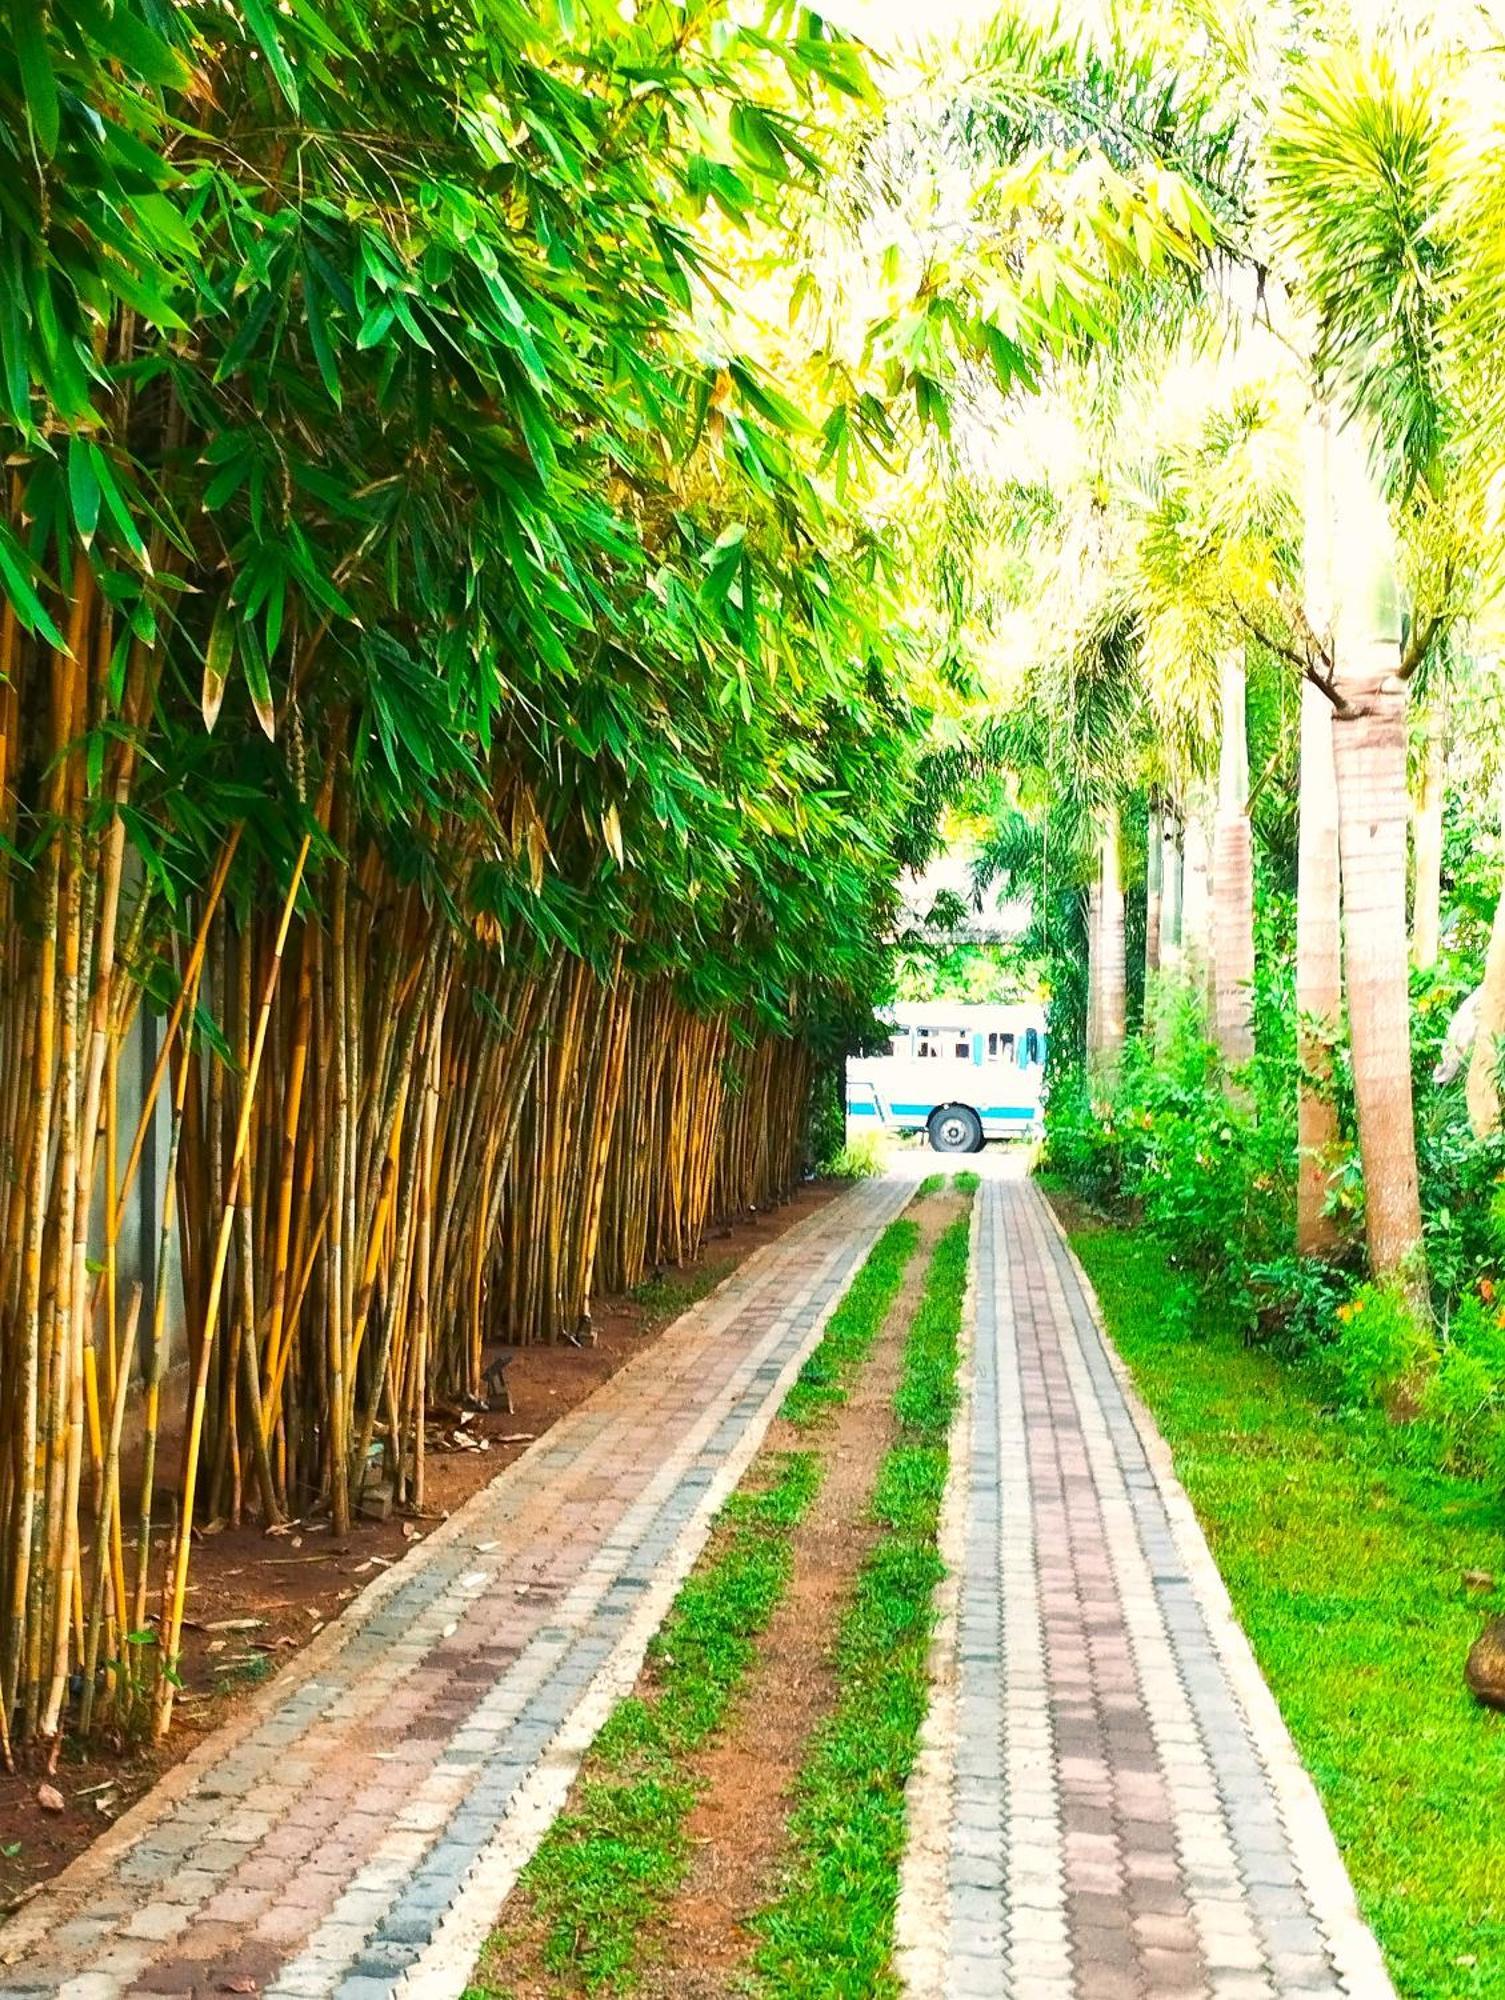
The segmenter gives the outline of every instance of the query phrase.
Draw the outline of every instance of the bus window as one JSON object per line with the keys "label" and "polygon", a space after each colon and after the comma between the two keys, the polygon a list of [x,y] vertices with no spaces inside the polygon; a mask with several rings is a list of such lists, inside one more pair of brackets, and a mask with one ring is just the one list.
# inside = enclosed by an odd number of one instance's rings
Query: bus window
{"label": "bus window", "polygon": [[1025,1031],[1024,1048],[1024,1066],[1036,1066],[1041,1062],[1040,1038],[1037,1030],[1032,1027]]}
{"label": "bus window", "polygon": [[894,1034],[891,1040],[891,1056],[898,1058],[907,1058],[910,1050],[910,1033],[906,1030]]}
{"label": "bus window", "polygon": [[953,1047],[953,1054],[957,1060],[970,1061],[972,1052],[972,1042],[969,1034],[953,1031],[956,1036]]}
{"label": "bus window", "polygon": [[970,1039],[955,1029],[933,1028],[919,1028],[916,1035],[916,1057],[924,1059],[942,1059],[948,1056],[956,1056],[970,1061]]}
{"label": "bus window", "polygon": [[1013,1061],[1015,1039],[1012,1033],[995,1031],[990,1031],[987,1037],[987,1059],[991,1062],[1009,1062]]}

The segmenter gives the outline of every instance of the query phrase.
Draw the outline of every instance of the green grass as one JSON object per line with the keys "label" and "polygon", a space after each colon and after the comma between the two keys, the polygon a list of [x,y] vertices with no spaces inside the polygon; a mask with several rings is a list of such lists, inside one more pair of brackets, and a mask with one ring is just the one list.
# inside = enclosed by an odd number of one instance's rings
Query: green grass
{"label": "green grass", "polygon": [[[1380,1938],[1402,2000],[1505,2000],[1505,1718],[1478,1709],[1462,1685],[1462,1662],[1488,1611],[1505,1611],[1505,1511],[1497,1494],[1429,1467],[1414,1436],[1375,1413],[1328,1409],[1315,1371],[1245,1347],[1233,1331],[1210,1322],[1193,1338],[1166,1324],[1165,1302],[1177,1286],[1163,1247],[1147,1233],[1091,1224],[1071,1232],[1116,1342],[1167,1439],[1263,1669],[1321,1792],[1366,1915]],[[1469,1589],[1464,1572],[1485,1571],[1498,1581],[1491,1597]]]}
{"label": "green grass", "polygon": [[[787,1587],[792,1563],[792,1535],[817,1493],[822,1468],[817,1453],[800,1450],[762,1463],[722,1510],[710,1552],[685,1583],[648,1654],[655,1674],[652,1697],[629,1696],[610,1715],[586,1759],[573,1810],[556,1821],[520,1877],[520,1888],[545,1930],[544,1963],[568,1991],[623,1992],[634,1985],[646,1927],[683,1881],[690,1857],[684,1828],[698,1791],[690,1760],[720,1724],[755,1655],[757,1641]],[[920,1236],[915,1224],[899,1220],[882,1234],[828,1321],[823,1337],[787,1395],[781,1414],[806,1430],[841,1402],[893,1303]],[[489,1984],[486,1954],[464,2000],[499,2000],[505,1989]],[[505,1946],[505,1924],[491,1941],[497,1951]]]}
{"label": "green grass", "polygon": [[812,1741],[789,1823],[790,1865],[781,1895],[757,1920],[754,1990],[766,2000],[871,2000],[897,1992],[890,1968],[899,1862],[904,1838],[904,1784],[912,1766],[929,1696],[928,1657],[935,1589],[944,1571],[937,1551],[937,1528],[947,1466],[949,1425],[957,1394],[958,1341],[967,1267],[969,1220],[964,1216],[945,1231],[936,1246],[908,1338],[895,1408],[901,1436],[880,1467],[872,1508],[883,1532],[863,1570],[837,1642],[839,1691],[836,1709]]}
{"label": "green grass", "polygon": [[631,1302],[644,1308],[654,1320],[676,1318],[709,1294],[728,1275],[730,1262],[711,1260],[701,1269],[686,1277],[662,1274],[643,1280],[627,1294]]}
{"label": "green grass", "polygon": [[916,1224],[900,1219],[885,1229],[828,1321],[823,1337],[802,1368],[781,1409],[782,1418],[800,1428],[806,1428],[845,1400],[848,1386],[875,1339],[900,1286],[906,1268],[920,1239]]}
{"label": "green grass", "polygon": [[975,1195],[981,1185],[980,1176],[975,1170],[961,1170],[953,1175],[953,1186],[957,1191],[969,1196]]}

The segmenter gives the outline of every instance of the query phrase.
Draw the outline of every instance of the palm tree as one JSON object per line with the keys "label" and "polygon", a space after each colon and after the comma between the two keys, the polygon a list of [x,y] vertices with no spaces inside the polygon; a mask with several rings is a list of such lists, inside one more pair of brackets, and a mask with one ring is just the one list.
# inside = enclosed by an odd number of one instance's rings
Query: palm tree
{"label": "palm tree", "polygon": [[1214,1031],[1216,1039],[1230,1067],[1249,1061],[1253,1054],[1254,909],[1253,850],[1250,818],[1244,653],[1241,645],[1224,651],[1220,674],[1220,756],[1213,866]]}
{"label": "palm tree", "polygon": [[[1450,158],[1441,119],[1444,78],[1436,59],[1401,60],[1381,47],[1330,53],[1300,76],[1288,93],[1273,139],[1271,184],[1278,227],[1300,303],[1308,315],[1315,382],[1342,400],[1354,421],[1336,425],[1329,457],[1337,537],[1331,626],[1309,636],[1308,672],[1332,705],[1342,887],[1344,959],[1370,1258],[1376,1273],[1399,1272],[1418,1299],[1422,1298],[1421,1227],[1411,1082],[1406,889],[1408,683],[1449,610],[1455,571],[1450,553],[1436,558],[1452,512],[1450,444],[1457,428],[1453,390],[1444,366],[1442,337],[1450,243],[1441,219]],[[1393,510],[1401,511],[1433,559],[1417,581],[1429,600],[1415,611],[1404,647]]]}
{"label": "palm tree", "polygon": [[1411,931],[1412,964],[1420,971],[1434,966],[1439,951],[1444,808],[1447,786],[1449,690],[1446,678],[1438,673],[1424,710],[1420,764],[1412,817],[1412,858],[1413,880]]}
{"label": "palm tree", "polygon": [[1125,948],[1125,903],[1122,870],[1120,811],[1116,803],[1107,804],[1101,815],[1096,923],[1096,1056],[1102,1065],[1111,1066],[1122,1052],[1126,1037],[1127,978]]}
{"label": "palm tree", "polygon": [[1302,1255],[1325,1255],[1337,1247],[1337,1228],[1328,1211],[1329,1164],[1338,1138],[1338,1116],[1331,1083],[1332,1046],[1337,1034],[1341,1002],[1340,884],[1337,794],[1330,704],[1313,682],[1303,680],[1301,703],[1296,966],[1296,1001],[1298,1016],[1298,1125],[1297,1248]]}

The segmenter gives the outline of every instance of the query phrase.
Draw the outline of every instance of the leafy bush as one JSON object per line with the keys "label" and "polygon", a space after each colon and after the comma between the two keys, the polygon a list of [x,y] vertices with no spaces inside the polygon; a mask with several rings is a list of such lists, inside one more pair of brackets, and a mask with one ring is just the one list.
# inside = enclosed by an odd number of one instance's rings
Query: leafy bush
{"label": "leafy bush", "polygon": [[1336,1308],[1336,1334],[1332,1350],[1339,1376],[1351,1401],[1379,1404],[1395,1415],[1414,1415],[1423,1404],[1438,1357],[1435,1335],[1422,1321],[1401,1287],[1390,1281],[1369,1281],[1358,1286],[1350,1298]]}
{"label": "leafy bush", "polygon": [[1364,1203],[1345,1038],[1335,1037],[1330,1073],[1340,1138],[1328,1165],[1328,1205],[1347,1249],[1329,1262],[1295,1255],[1294,997],[1287,971],[1261,978],[1255,995],[1261,1054],[1232,1077],[1207,1034],[1202,994],[1190,985],[1162,984],[1149,1030],[1130,1041],[1112,1078],[1089,1081],[1080,1070],[1059,1076],[1048,1099],[1046,1165],[1075,1195],[1102,1211],[1133,1214],[1161,1239],[1191,1291],[1164,1303],[1166,1324],[1193,1334],[1209,1297],[1253,1338],[1294,1360],[1312,1359],[1349,1405],[1375,1404],[1415,1425],[1415,1448],[1457,1471],[1505,1481],[1505,1279],[1505,1136],[1479,1142],[1469,1128],[1461,1077],[1445,1088],[1432,1084],[1431,1070],[1453,1009],[1476,975],[1477,940],[1416,980],[1416,1100],[1424,1239],[1432,1308],[1430,1325],[1396,1285],[1362,1282]]}
{"label": "leafy bush", "polygon": [[885,1169],[885,1136],[878,1132],[860,1132],[846,1139],[839,1149],[821,1162],[819,1171],[825,1176],[843,1179],[862,1179],[880,1175]]}
{"label": "leafy bush", "polygon": [[1490,1477],[1505,1485],[1505,1311],[1490,1279],[1458,1302],[1438,1363],[1423,1397],[1423,1415],[1439,1429],[1443,1457],[1451,1471]]}
{"label": "leafy bush", "polygon": [[1137,1038],[1126,1051],[1109,1105],[1097,1106],[1083,1078],[1063,1078],[1048,1103],[1046,1165],[1082,1198],[1101,1208],[1133,1203],[1170,1246],[1175,1260],[1203,1285],[1216,1285],[1252,1327],[1255,1319],[1254,1271],[1279,1257],[1289,1242],[1293,1224],[1292,1168],[1295,1151],[1292,1112],[1273,1094],[1262,1105],[1258,1088],[1231,1088],[1216,1047],[1207,1039],[1200,1000],[1188,990],[1168,993],[1152,1037]]}

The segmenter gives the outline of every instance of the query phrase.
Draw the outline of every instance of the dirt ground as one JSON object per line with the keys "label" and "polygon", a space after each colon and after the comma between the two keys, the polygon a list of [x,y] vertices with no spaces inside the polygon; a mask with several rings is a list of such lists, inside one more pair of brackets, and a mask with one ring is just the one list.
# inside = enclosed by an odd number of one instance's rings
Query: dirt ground
{"label": "dirt ground", "polygon": [[[510,1464],[530,1443],[659,1336],[687,1306],[732,1272],[747,1256],[834,1198],[836,1183],[805,1184],[784,1204],[713,1232],[699,1259],[640,1289],[640,1296],[593,1302],[594,1347],[543,1346],[523,1352],[507,1371],[514,1409],[443,1418],[429,1429],[426,1512],[422,1518],[358,1522],[336,1543],[325,1520],[296,1521],[277,1531],[226,1528],[196,1538],[190,1574],[181,1692],[176,1701],[172,1733],[164,1746],[130,1745],[84,1753],[66,1740],[54,1771],[34,1760],[0,1776],[0,1917],[10,1912],[41,1883],[58,1872],[229,1713],[251,1688],[275,1673],[367,1584]],[[164,1431],[158,1462],[175,1466],[179,1441]],[[45,1786],[63,1798],[62,1810],[46,1808],[39,1796]]]}

